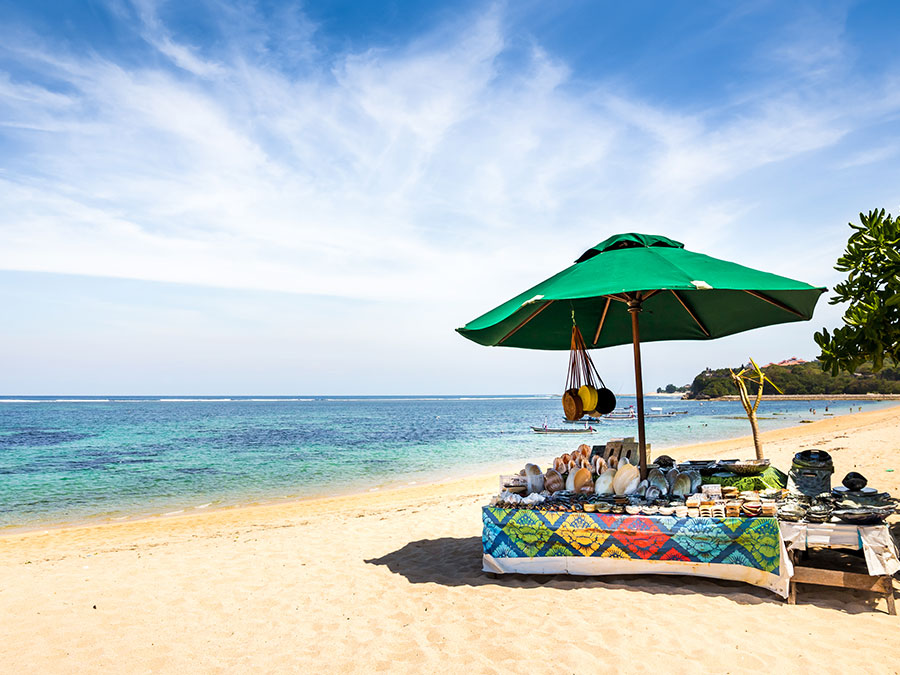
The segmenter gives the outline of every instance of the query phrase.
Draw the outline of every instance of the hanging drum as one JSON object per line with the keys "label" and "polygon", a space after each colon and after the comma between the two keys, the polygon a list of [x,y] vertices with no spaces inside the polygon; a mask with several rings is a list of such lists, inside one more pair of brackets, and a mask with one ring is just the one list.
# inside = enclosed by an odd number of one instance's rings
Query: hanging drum
{"label": "hanging drum", "polygon": [[566,419],[573,421],[580,419],[584,414],[583,402],[579,394],[579,390],[574,388],[566,390],[562,398],[564,411]]}
{"label": "hanging drum", "polygon": [[603,387],[598,390],[598,401],[596,407],[597,414],[602,415],[608,414],[614,410],[616,406],[616,398],[613,392],[605,387]]}

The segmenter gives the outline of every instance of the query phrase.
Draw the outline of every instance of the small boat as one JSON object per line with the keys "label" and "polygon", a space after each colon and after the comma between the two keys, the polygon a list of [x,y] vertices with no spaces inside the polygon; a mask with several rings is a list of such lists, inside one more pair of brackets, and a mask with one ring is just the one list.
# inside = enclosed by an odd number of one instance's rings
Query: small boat
{"label": "small boat", "polygon": [[[616,421],[627,420],[636,420],[637,416],[636,411],[630,407],[626,409],[617,409],[602,418],[604,420]],[[651,408],[651,412],[645,413],[644,419],[661,418],[670,418],[679,415],[686,415],[689,411],[670,411],[662,412],[660,408]]]}
{"label": "small boat", "polygon": [[610,420],[626,420],[637,419],[637,415],[633,406],[629,406],[628,408],[619,408],[615,409],[603,417],[603,419]]}
{"label": "small boat", "polygon": [[601,421],[601,418],[595,417],[584,417],[578,420],[570,420],[566,418],[561,418],[564,423],[569,424],[597,423]]}
{"label": "small boat", "polygon": [[570,434],[591,433],[595,433],[595,429],[591,427],[579,428],[560,428],[538,427],[531,426],[533,432],[541,434]]}

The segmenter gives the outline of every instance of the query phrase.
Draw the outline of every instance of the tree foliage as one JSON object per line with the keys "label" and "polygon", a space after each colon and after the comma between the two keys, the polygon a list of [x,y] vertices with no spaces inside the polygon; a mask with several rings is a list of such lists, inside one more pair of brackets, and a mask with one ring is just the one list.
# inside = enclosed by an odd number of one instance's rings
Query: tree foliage
{"label": "tree foliage", "polygon": [[848,275],[846,279],[834,287],[835,295],[829,300],[830,304],[849,303],[843,318],[844,325],[830,333],[827,328],[815,334],[815,339],[821,350],[820,360],[822,368],[836,375],[841,371],[853,373],[866,361],[871,361],[873,370],[877,372],[883,368],[886,359],[900,364],[900,218],[893,218],[883,210],[860,214],[861,225],[848,224],[854,231],[849,238],[844,255],[838,259],[835,269]]}
{"label": "tree foliage", "polygon": [[675,385],[670,383],[664,387],[666,388],[660,387],[657,388],[657,393],[665,393],[670,394],[679,392],[683,393],[689,391],[691,386],[690,383],[679,387]]}
{"label": "tree foliage", "polygon": [[[823,370],[818,360],[791,366],[779,366],[771,365],[762,369],[770,382],[774,383],[775,387],[766,384],[763,394],[777,394],[776,387],[786,394],[806,395],[811,394],[845,394],[856,395],[872,393],[900,393],[900,366],[886,362],[881,371],[874,373],[871,364],[862,364],[855,373],[840,373],[836,376]],[[712,398],[739,393],[730,377],[730,368],[715,369],[707,369],[696,376],[691,386],[689,398]],[[737,370],[747,367],[739,366]]]}

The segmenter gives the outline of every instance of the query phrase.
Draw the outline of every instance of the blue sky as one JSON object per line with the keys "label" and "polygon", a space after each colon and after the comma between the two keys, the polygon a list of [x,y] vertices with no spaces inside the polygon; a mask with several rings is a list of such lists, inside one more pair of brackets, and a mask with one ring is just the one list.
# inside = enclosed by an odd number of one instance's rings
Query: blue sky
{"label": "blue sky", "polygon": [[[640,231],[668,235],[688,248],[829,287],[840,279],[832,267],[860,210],[900,210],[900,60],[890,28],[900,24],[900,4],[892,2],[641,2],[377,3],[93,1],[24,3],[0,1],[0,334],[0,394],[554,393],[563,385],[566,355],[480,347],[457,336],[453,329],[555,272],[613,232]],[[813,330],[838,324],[841,310],[822,301],[812,322],[768,328],[708,343],[657,343],[644,348],[647,387],[686,382],[702,367],[816,355]],[[622,394],[633,390],[630,351],[616,347],[595,357],[605,381]]]}

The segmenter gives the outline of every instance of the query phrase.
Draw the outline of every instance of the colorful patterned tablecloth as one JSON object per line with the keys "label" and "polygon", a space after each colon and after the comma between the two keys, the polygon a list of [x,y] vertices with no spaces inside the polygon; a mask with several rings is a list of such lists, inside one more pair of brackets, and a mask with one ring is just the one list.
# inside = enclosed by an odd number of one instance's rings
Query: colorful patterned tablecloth
{"label": "colorful patterned tablecloth", "polygon": [[770,466],[760,474],[747,476],[724,472],[703,477],[702,482],[706,484],[714,483],[736,487],[740,490],[761,490],[769,488],[779,489],[787,487],[787,475],[774,467]]}
{"label": "colorful patterned tablecloth", "polygon": [[589,513],[569,513],[483,507],[483,533],[484,571],[498,573],[578,574],[583,575],[626,574],[684,574],[742,581],[767,588],[786,597],[792,568],[784,547],[776,518],[678,518],[666,516],[636,516]]}

